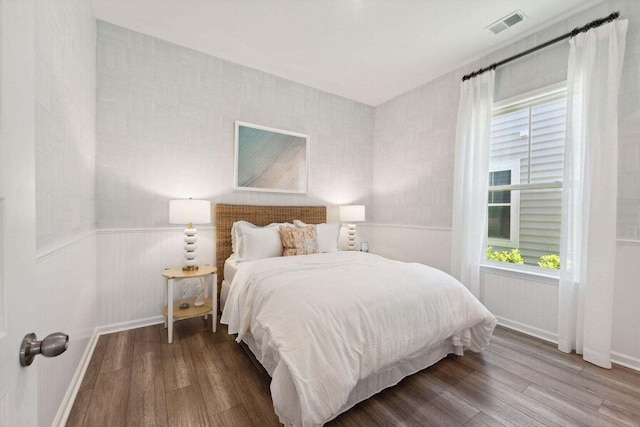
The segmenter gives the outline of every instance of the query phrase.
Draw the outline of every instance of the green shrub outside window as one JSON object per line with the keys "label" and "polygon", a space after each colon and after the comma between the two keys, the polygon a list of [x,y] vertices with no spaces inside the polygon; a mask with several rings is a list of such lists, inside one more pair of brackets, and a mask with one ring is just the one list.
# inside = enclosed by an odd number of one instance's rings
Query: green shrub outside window
{"label": "green shrub outside window", "polygon": [[[525,260],[518,248],[514,248],[509,251],[494,251],[492,246],[488,246],[487,251],[487,259],[493,261],[503,262],[517,264],[524,264]],[[537,265],[542,268],[556,270],[560,270],[560,257],[556,254],[542,255]]]}
{"label": "green shrub outside window", "polygon": [[542,268],[558,270],[560,269],[560,258],[559,256],[555,254],[550,254],[552,255],[544,255],[540,257],[540,262],[538,262],[538,265]]}
{"label": "green shrub outside window", "polygon": [[524,258],[520,252],[518,248],[513,248],[510,252],[506,251],[493,251],[493,247],[489,246],[487,249],[487,259],[489,260],[503,262],[518,264],[524,264]]}

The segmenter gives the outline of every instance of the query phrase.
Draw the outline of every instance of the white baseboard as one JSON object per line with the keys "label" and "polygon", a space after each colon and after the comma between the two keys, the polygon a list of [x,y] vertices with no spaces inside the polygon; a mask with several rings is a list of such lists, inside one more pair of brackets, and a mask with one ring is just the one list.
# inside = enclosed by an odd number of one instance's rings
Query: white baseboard
{"label": "white baseboard", "polygon": [[615,352],[611,352],[611,359],[613,363],[635,370],[640,372],[640,359],[629,356]]}
{"label": "white baseboard", "polygon": [[52,427],[64,427],[67,421],[90,362],[98,340],[101,335],[149,326],[165,322],[163,316],[156,316],[148,318],[97,327],[95,328],[70,384],[61,403],[57,413],[52,423]]}
{"label": "white baseboard", "polygon": [[557,334],[552,332],[533,327],[522,323],[499,316],[495,316],[498,320],[498,324],[505,327],[552,343],[557,343]]}
{"label": "white baseboard", "polygon": [[64,427],[66,423],[74,403],[81,384],[92,356],[99,337],[96,329],[91,336],[78,366],[75,372],[71,382],[57,412],[52,424],[53,427]]}
{"label": "white baseboard", "polygon": [[[498,316],[496,316],[500,325],[505,327],[552,343],[557,344],[557,334],[536,328],[508,319]],[[611,354],[611,362],[640,372],[640,359],[636,358],[612,351]]]}
{"label": "white baseboard", "polygon": [[100,335],[108,334],[127,330],[140,328],[153,325],[159,324],[164,322],[164,316],[160,315],[131,321],[122,322],[114,324],[97,327],[96,330],[97,334]]}

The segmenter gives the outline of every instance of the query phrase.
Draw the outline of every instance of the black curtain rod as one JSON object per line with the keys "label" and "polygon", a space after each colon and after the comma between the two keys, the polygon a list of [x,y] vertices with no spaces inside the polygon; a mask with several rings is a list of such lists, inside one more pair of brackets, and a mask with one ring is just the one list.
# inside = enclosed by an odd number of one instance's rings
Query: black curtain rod
{"label": "black curtain rod", "polygon": [[500,66],[539,50],[568,38],[574,37],[582,32],[586,32],[593,28],[596,28],[602,25],[613,21],[619,17],[619,12],[613,12],[608,16],[591,22],[582,27],[577,27],[570,32],[525,51],[510,57],[466,75],[462,79],[463,82],[479,75],[486,71],[494,69]]}

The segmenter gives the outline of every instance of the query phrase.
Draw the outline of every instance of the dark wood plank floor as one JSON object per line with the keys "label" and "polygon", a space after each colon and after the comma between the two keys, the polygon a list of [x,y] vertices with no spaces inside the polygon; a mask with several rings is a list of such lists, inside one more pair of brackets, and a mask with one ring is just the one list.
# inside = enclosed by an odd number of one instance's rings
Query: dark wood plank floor
{"label": "dark wood plank floor", "polygon": [[[356,406],[328,424],[335,426],[556,426],[580,425],[599,426],[640,426],[640,373],[617,366],[610,370],[600,369],[583,361],[579,356],[561,353],[551,344],[502,328],[497,328],[490,346],[480,354],[469,353],[463,357],[450,356],[431,367],[405,379],[399,384]],[[274,413],[269,388],[269,378],[227,333],[223,324],[215,335],[206,329],[202,317],[175,323],[174,344],[166,344],[166,330],[160,325],[106,335],[100,337],[66,426],[280,426]]]}

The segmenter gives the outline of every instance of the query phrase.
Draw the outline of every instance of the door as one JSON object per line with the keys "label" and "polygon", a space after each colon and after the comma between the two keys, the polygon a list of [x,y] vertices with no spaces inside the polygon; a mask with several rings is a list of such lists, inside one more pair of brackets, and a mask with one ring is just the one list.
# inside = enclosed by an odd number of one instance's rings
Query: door
{"label": "door", "polygon": [[37,308],[32,302],[38,302],[35,280],[36,223],[35,216],[35,160],[34,35],[34,0],[0,0],[0,426],[37,426],[37,358],[30,367],[22,368],[19,362],[19,352],[22,339],[28,332],[36,332]]}

